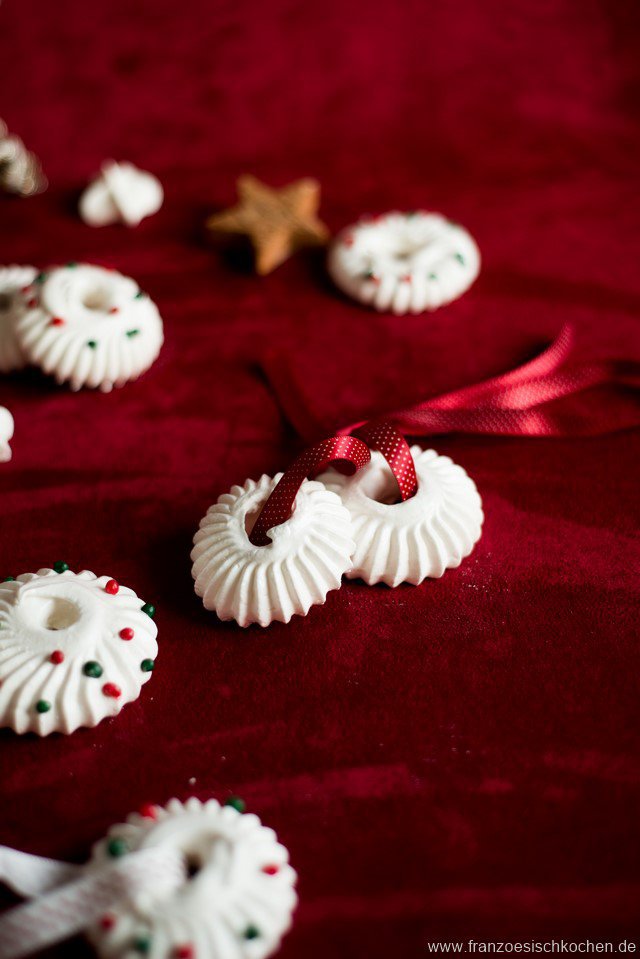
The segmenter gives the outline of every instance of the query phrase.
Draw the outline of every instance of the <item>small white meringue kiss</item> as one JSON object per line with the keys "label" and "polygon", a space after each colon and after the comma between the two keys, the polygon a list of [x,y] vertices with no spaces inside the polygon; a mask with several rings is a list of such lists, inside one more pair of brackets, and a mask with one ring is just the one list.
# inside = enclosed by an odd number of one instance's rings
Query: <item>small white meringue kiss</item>
{"label": "small white meringue kiss", "polygon": [[131,163],[108,161],[103,164],[101,173],[87,188],[81,196],[79,207],[81,217],[90,226],[102,226],[117,222],[121,222],[131,227],[137,226],[143,219],[157,212],[162,205],[164,196],[162,186],[157,178],[148,172],[139,169]]}
{"label": "small white meringue kiss", "polygon": [[9,443],[13,436],[14,432],[14,422],[12,414],[4,407],[0,406],[0,463],[9,461],[12,456],[12,452]]}

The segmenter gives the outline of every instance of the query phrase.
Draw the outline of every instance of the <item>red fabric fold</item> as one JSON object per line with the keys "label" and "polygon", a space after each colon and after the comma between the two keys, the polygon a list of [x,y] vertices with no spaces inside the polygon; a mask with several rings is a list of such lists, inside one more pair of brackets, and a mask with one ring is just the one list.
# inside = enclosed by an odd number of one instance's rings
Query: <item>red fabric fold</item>
{"label": "red fabric fold", "polygon": [[[306,616],[262,628],[220,622],[194,595],[188,554],[201,516],[231,485],[283,468],[299,449],[255,367],[268,347],[281,348],[292,419],[298,394],[310,403],[309,443],[355,421],[410,406],[516,367],[570,321],[580,339],[574,356],[640,358],[638,45],[637,6],[629,0],[406,3],[172,0],[1,1],[0,42],[6,93],[0,115],[43,160],[49,191],[23,202],[0,195],[0,264],[105,260],[137,281],[160,307],[167,339],[157,362],[140,380],[110,394],[67,391],[33,370],[0,378],[0,401],[16,418],[12,462],[0,464],[0,577],[63,561],[113,577],[156,606],[160,649],[152,679],[118,717],[69,736],[32,737],[1,730],[0,843],[80,863],[107,828],[147,802],[240,795],[288,848],[299,878],[300,905],[277,959],[435,959],[426,943],[439,940],[637,940],[640,932],[640,771],[637,488],[640,430],[575,441],[505,439],[469,434],[430,440],[463,467],[479,486],[487,519],[475,553],[440,579],[395,589],[349,580]],[[304,175],[322,181],[321,216],[334,234],[366,211],[430,207],[465,224],[482,249],[483,271],[466,296],[431,315],[398,317],[369,311],[340,295],[327,280],[321,251],[302,251],[267,278],[253,276],[242,248],[208,245],[201,228],[208,214],[234,202],[236,177],[247,171],[277,188]],[[130,161],[161,178],[166,203],[138,227],[86,227],[77,216],[76,195],[109,157]],[[635,394],[620,379],[546,404],[593,420],[612,401],[634,414]],[[91,948],[79,940],[52,951],[48,959],[92,959]]]}
{"label": "red fabric fold", "polygon": [[[407,436],[423,436],[455,432],[500,435],[548,436],[594,436],[640,426],[640,362],[615,360],[582,361],[574,359],[575,339],[572,328],[567,324],[548,348],[533,359],[503,374],[375,417],[375,421],[388,421]],[[292,361],[287,354],[273,352],[266,358],[265,371],[283,412],[298,432],[307,440],[332,429],[345,435],[361,427],[367,420],[363,419],[345,426],[325,423],[317,399],[308,395],[296,376]]]}

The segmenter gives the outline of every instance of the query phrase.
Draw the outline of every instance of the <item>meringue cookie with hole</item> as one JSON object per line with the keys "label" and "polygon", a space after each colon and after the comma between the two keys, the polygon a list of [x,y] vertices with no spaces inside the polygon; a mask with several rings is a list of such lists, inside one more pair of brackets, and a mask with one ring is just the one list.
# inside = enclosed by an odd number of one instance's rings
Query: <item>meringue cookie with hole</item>
{"label": "meringue cookie with hole", "polygon": [[117,715],[125,704],[138,698],[143,684],[149,681],[157,653],[157,628],[152,618],[155,609],[138,598],[135,592],[107,576],[98,577],[88,570],[75,574],[59,563],[60,573],[47,567],[0,583],[0,727],[8,726],[18,733],[33,732],[43,737],[56,732],[68,734],[80,727],[94,727],[105,718]]}
{"label": "meringue cookie with hole", "polygon": [[14,434],[14,420],[12,415],[9,410],[4,407],[0,406],[0,463],[9,461],[12,457],[12,451],[10,445],[10,441]]}
{"label": "meringue cookie with hole", "polygon": [[294,614],[306,615],[312,605],[324,603],[328,592],[340,587],[342,575],[350,568],[354,545],[349,514],[336,494],[317,481],[304,480],[295,501],[291,518],[269,530],[270,545],[254,546],[248,538],[257,515],[283,474],[279,473],[274,478],[264,475],[256,482],[250,479],[242,486],[235,485],[208,510],[195,536],[191,559],[196,594],[202,598],[205,608],[215,611],[221,621],[235,620],[242,628],[254,623],[266,627],[273,621],[288,623]]}
{"label": "meringue cookie with hole", "polygon": [[414,496],[403,502],[397,502],[397,483],[387,462],[380,452],[373,450],[370,462],[352,477],[344,476],[332,469],[317,478],[339,496],[351,515],[353,535],[356,542],[352,566],[347,578],[362,578],[367,584],[384,583],[393,588],[403,582],[418,585],[427,577],[440,578],[447,569],[456,568],[472,551],[480,537],[484,517],[481,500],[474,482],[463,469],[447,457],[414,445],[411,449],[419,487]]}
{"label": "meringue cookie with hole", "polygon": [[290,927],[297,900],[295,890],[296,874],[288,861],[288,852],[271,829],[263,826],[256,815],[242,813],[232,806],[190,798],[184,803],[172,798],[165,807],[145,807],[144,814],[131,814],[125,823],[111,827],[107,837],[94,846],[91,865],[103,867],[111,858],[155,846],[171,846],[183,854],[188,876],[176,891],[159,880],[141,893],[120,902],[88,932],[91,942],[104,959],[117,959],[143,953],[168,959],[265,959],[277,949],[283,936]]}
{"label": "meringue cookie with hole", "polygon": [[27,310],[27,298],[26,291],[30,286],[38,272],[33,266],[12,266],[0,267],[0,373],[6,373],[23,369],[27,362],[16,335],[16,325],[18,318]]}
{"label": "meringue cookie with hole", "polygon": [[163,344],[163,324],[156,306],[134,280],[116,271],[93,265],[72,263],[62,267],[56,267],[40,274],[34,283],[28,309],[16,322],[16,334],[21,348],[30,362],[53,376],[59,384],[68,383],[73,391],[86,387],[107,392],[137,378],[153,364]]}
{"label": "meringue cookie with hole", "polygon": [[126,162],[107,161],[102,167],[101,173],[82,194],[79,207],[81,217],[90,226],[102,226],[117,222],[121,222],[130,227],[135,227],[145,218],[155,213],[161,208],[164,197],[162,185],[154,175]]}
{"label": "meringue cookie with hole", "polygon": [[475,241],[463,227],[448,220],[440,214],[422,211],[408,212],[391,212],[380,216],[365,218],[345,229],[336,237],[329,251],[328,262],[329,272],[337,286],[351,297],[380,311],[389,310],[398,315],[431,311],[456,299],[470,287],[478,275],[480,267],[480,254]]}

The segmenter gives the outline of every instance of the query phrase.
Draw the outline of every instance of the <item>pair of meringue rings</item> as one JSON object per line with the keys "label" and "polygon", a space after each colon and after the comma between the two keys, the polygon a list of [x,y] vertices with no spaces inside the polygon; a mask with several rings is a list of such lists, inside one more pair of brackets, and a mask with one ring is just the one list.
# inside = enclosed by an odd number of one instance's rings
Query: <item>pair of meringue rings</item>
{"label": "pair of meringue rings", "polygon": [[223,621],[234,620],[242,627],[255,623],[265,627],[274,621],[288,623],[294,614],[306,615],[312,605],[323,604],[329,591],[340,587],[342,576],[362,579],[368,584],[384,583],[393,588],[404,582],[417,585],[429,577],[440,578],[447,569],[455,568],[471,553],[481,534],[483,519],[482,501],[472,478],[449,458],[414,445],[410,449],[419,486],[411,498],[397,503],[398,488],[392,471],[381,453],[373,450],[370,461],[354,475],[346,476],[332,469],[313,480],[303,480],[290,518],[269,530],[270,545],[254,546],[249,539],[256,517],[283,474],[235,486],[208,509],[195,536],[192,556],[196,595]]}

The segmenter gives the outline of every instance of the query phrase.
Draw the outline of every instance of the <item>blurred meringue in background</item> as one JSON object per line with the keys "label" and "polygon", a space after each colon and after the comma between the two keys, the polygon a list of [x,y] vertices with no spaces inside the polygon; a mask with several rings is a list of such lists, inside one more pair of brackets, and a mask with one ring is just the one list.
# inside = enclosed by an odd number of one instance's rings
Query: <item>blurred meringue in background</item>
{"label": "blurred meringue in background", "polygon": [[121,222],[131,227],[137,226],[143,219],[155,213],[161,208],[164,197],[162,185],[154,175],[139,169],[133,164],[125,162],[106,161],[103,165],[100,175],[87,187],[80,198],[79,209],[82,219],[90,226],[100,226]]}
{"label": "blurred meringue in background", "polygon": [[27,149],[20,138],[9,133],[6,124],[0,118],[0,188],[6,192],[25,197],[31,196],[42,192],[47,188],[47,181],[37,157]]}
{"label": "blurred meringue in background", "polygon": [[14,422],[12,414],[4,407],[0,406],[0,463],[7,462],[11,459],[12,453],[9,443],[13,436],[14,432]]}

